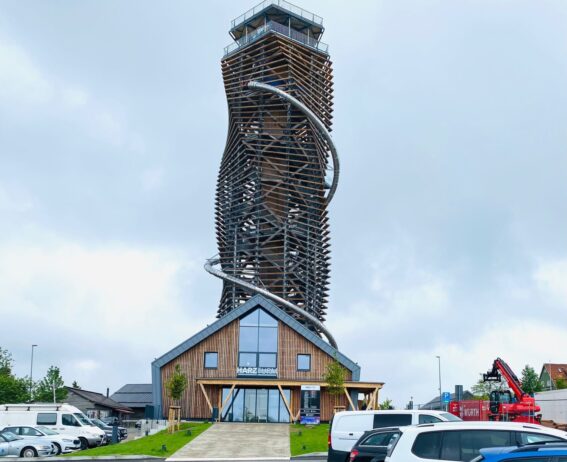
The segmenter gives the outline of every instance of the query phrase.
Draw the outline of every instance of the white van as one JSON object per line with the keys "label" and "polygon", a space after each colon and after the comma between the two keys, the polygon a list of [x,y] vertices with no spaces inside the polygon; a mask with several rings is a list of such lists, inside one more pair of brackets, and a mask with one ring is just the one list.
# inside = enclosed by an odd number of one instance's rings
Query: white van
{"label": "white van", "polygon": [[[532,445],[540,443],[563,443],[567,441],[567,432],[533,424],[506,422],[482,421],[468,421],[439,424],[433,424],[405,427],[396,430],[397,435],[393,442],[388,448],[385,461],[406,462],[425,462],[435,460],[462,462],[471,461],[479,455],[481,449],[488,448]],[[526,457],[510,459],[506,456],[505,460],[523,461],[530,460],[536,461],[553,460],[550,456],[540,457]]]}
{"label": "white van", "polygon": [[369,411],[344,411],[336,413],[331,422],[328,443],[328,462],[343,462],[348,461],[351,449],[356,442],[365,432],[376,428],[405,426],[429,423],[453,421],[461,421],[461,419],[447,412],[431,410],[371,410]]}
{"label": "white van", "polygon": [[39,425],[58,432],[74,436],[80,440],[81,444],[81,449],[98,446],[104,443],[106,438],[104,431],[93,425],[83,413],[77,408],[68,404],[6,404],[0,405],[0,429],[10,426],[33,425],[31,426]]}

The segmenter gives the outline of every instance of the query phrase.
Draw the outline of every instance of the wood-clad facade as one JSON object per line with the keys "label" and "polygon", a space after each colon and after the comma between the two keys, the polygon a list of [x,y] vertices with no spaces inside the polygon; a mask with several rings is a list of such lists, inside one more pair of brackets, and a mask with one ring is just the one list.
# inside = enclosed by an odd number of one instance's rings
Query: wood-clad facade
{"label": "wood-clad facade", "polygon": [[[180,402],[182,419],[210,419],[215,414],[219,420],[242,421],[296,421],[300,419],[301,397],[301,387],[306,385],[320,387],[320,417],[322,421],[329,421],[336,409],[357,409],[359,393],[366,394],[368,407],[375,405],[382,382],[359,382],[360,370],[358,366],[265,298],[261,296],[255,296],[248,302],[200,332],[153,363],[154,404],[159,417],[165,417],[171,404],[165,385],[178,364],[188,379],[188,386]],[[277,351],[273,353],[258,353],[258,355],[277,355],[276,369],[267,368],[268,374],[248,368],[242,363],[250,353],[241,352],[250,348],[241,346],[241,340],[248,342],[243,336],[243,329],[251,329],[243,321],[260,312],[271,324],[267,327],[277,338]],[[336,358],[346,371],[345,393],[338,396],[332,396],[326,391],[327,386],[323,379],[327,366]],[[206,367],[205,356],[212,353],[216,359],[214,368]],[[299,358],[301,354],[309,363],[308,370],[302,370]],[[244,410],[239,413],[228,409],[239,404]],[[255,411],[249,411],[251,393],[254,400]],[[270,418],[269,405],[274,413],[277,417]],[[259,336],[259,344],[267,343]],[[237,397],[240,390],[242,396],[240,402]],[[278,404],[270,404],[276,399]]]}

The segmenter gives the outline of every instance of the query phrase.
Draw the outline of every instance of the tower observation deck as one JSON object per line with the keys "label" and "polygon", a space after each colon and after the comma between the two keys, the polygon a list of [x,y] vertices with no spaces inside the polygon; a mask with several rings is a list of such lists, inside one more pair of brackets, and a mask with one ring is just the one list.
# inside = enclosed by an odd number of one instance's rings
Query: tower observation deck
{"label": "tower observation deck", "polygon": [[230,33],[235,42],[225,48],[221,63],[229,113],[228,135],[218,177],[216,196],[216,231],[219,254],[205,265],[206,270],[223,280],[223,289],[218,311],[218,318],[239,307],[257,293],[263,294],[309,329],[325,337],[336,348],[336,343],[324,324],[328,294],[330,241],[327,208],[338,185],[339,161],[336,149],[330,136],[333,98],[332,66],[327,47],[320,39],[324,31],[322,18],[283,0],[267,0],[232,21]]}

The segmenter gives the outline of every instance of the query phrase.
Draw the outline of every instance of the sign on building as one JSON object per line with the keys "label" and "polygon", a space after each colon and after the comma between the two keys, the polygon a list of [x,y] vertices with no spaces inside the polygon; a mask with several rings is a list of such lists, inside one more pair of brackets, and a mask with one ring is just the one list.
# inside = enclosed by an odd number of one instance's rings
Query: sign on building
{"label": "sign on building", "polygon": [[300,424],[320,424],[320,385],[302,385],[301,388],[300,417]]}
{"label": "sign on building", "polygon": [[259,367],[237,367],[237,376],[242,377],[242,376],[247,377],[245,376],[254,377],[277,377],[278,373],[277,372],[277,368]]}

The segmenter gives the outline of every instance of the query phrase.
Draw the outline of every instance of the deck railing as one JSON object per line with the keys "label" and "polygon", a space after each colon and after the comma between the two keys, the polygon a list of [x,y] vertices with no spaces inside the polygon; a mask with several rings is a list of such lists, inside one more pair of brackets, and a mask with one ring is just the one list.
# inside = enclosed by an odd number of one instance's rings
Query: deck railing
{"label": "deck railing", "polygon": [[251,33],[230,44],[224,48],[224,57],[230,54],[244,46],[249,44],[263,36],[269,32],[274,31],[301,43],[328,54],[328,44],[319,41],[303,33],[281,24],[274,21],[268,21],[266,24],[258,28]]}
{"label": "deck railing", "polygon": [[303,18],[317,24],[322,25],[323,23],[323,18],[292,4],[285,0],[265,0],[262,2],[231,21],[231,28],[233,28],[252,17],[269,6],[274,5],[279,6],[302,18]]}

